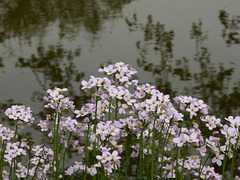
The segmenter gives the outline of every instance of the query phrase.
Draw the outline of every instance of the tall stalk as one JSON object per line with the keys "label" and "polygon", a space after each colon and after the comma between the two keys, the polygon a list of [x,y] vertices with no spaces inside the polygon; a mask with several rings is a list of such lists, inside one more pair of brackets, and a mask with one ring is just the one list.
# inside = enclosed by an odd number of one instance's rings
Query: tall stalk
{"label": "tall stalk", "polygon": [[[87,158],[88,156],[88,149],[89,137],[90,125],[90,121],[88,124],[88,127],[86,139],[85,149],[85,153],[84,157]],[[85,166],[84,180],[88,179],[87,178],[87,163]]]}
{"label": "tall stalk", "polygon": [[140,148],[139,152],[140,162],[140,180],[144,179],[143,178],[143,131],[141,131],[140,140]]}
{"label": "tall stalk", "polygon": [[[53,173],[54,179],[58,180],[59,178],[59,164],[60,166],[59,156],[60,152],[58,151],[60,150],[59,147],[59,128],[61,113],[60,115],[57,111],[55,114],[54,123],[54,130],[53,134],[54,138],[54,157],[52,167],[53,165],[52,169],[53,167]],[[55,171],[55,167],[56,165],[56,169]]]}
{"label": "tall stalk", "polygon": [[208,153],[208,155],[206,159],[202,165],[201,166],[202,160],[202,155],[201,158],[199,170],[199,175],[198,179],[200,180],[202,178],[200,177],[203,169],[205,165],[211,154],[212,153]]}
{"label": "tall stalk", "polygon": [[[127,140],[125,150],[125,161],[126,159],[125,166],[125,179],[127,180],[128,178],[128,161],[129,149],[130,139],[131,141],[130,137],[131,139],[131,131],[130,134],[127,135]],[[130,158],[131,156],[132,155],[129,156]]]}
{"label": "tall stalk", "polygon": [[[93,133],[96,134],[97,119],[97,112],[98,100],[98,96],[96,96],[95,109],[95,117],[94,122]],[[94,160],[93,158],[93,163],[94,165],[96,161],[95,157],[96,159],[96,139],[93,144],[93,156]],[[94,176],[93,179],[96,180],[96,176]],[[97,86],[97,90],[98,92],[98,88]]]}
{"label": "tall stalk", "polygon": [[[16,172],[16,165],[17,167],[16,161],[16,157],[12,159],[10,170],[10,176],[11,180],[13,175],[13,178],[14,180],[17,179]],[[15,142],[13,143],[16,143],[18,134],[18,121],[16,121],[15,130],[14,137],[13,141]]]}
{"label": "tall stalk", "polygon": [[236,161],[237,152],[238,148],[237,150],[237,145],[239,141],[239,137],[238,135],[237,140],[235,144],[233,155],[232,162],[231,163],[231,167],[230,180],[233,180],[234,169],[235,159]]}
{"label": "tall stalk", "polygon": [[149,131],[147,139],[148,146],[149,144],[147,155],[147,170],[146,168],[147,175],[147,179],[149,179],[149,171],[150,161],[150,157],[149,153],[150,149],[150,134],[151,134]]}
{"label": "tall stalk", "polygon": [[157,117],[157,115],[155,115],[153,126],[153,131],[152,146],[152,155],[151,162],[152,160],[151,165],[151,180],[155,179],[154,178],[154,157],[155,153],[154,155],[155,145],[155,140],[156,130],[155,125]]}
{"label": "tall stalk", "polygon": [[69,141],[70,143],[71,134],[72,133],[70,133],[67,143],[67,147],[66,147],[64,152],[63,159],[62,172],[64,175],[65,165],[65,159],[66,153],[68,149]]}
{"label": "tall stalk", "polygon": [[224,175],[227,161],[227,153],[230,148],[230,144],[226,149],[224,155],[225,153],[224,157],[222,171],[222,180],[224,179]]}
{"label": "tall stalk", "polygon": [[183,154],[183,159],[181,172],[180,176],[180,180],[182,180],[183,176],[184,169],[184,165],[186,158],[187,147],[188,149],[187,144],[188,143],[186,143]]}
{"label": "tall stalk", "polygon": [[1,159],[0,160],[0,180],[3,180],[2,174],[3,170],[4,157],[4,153],[6,148],[6,145],[4,140],[2,140],[2,145],[1,149],[0,153],[1,151],[0,155]]}
{"label": "tall stalk", "polygon": [[[176,175],[176,179],[178,179],[178,160],[179,152],[179,148],[177,145],[176,150],[177,148],[176,161],[176,165],[175,169]],[[180,128],[179,137],[180,137],[182,129],[183,123],[181,120]]]}
{"label": "tall stalk", "polygon": [[54,142],[53,148],[54,156],[52,164],[53,175],[54,177],[55,172],[55,168],[56,154],[56,123],[57,113],[55,113],[55,116],[53,122],[53,127],[54,125],[53,129],[54,127],[53,132],[53,137],[54,141],[53,144]]}

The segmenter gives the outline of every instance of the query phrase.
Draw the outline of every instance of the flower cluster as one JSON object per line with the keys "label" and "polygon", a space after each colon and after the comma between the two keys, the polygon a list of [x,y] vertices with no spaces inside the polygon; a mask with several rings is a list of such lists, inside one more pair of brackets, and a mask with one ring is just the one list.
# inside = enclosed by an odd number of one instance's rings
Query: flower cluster
{"label": "flower cluster", "polygon": [[4,161],[9,163],[10,165],[12,164],[12,160],[18,156],[25,155],[26,155],[26,151],[20,146],[23,146],[22,143],[18,142],[14,143],[7,143],[4,157],[5,158]]}
{"label": "flower cluster", "polygon": [[9,119],[18,120],[21,125],[21,122],[26,123],[33,123],[35,119],[32,115],[32,113],[30,112],[32,112],[30,107],[21,106],[17,105],[13,105],[10,109],[9,107],[5,112],[5,114]]}
{"label": "flower cluster", "polygon": [[10,140],[14,138],[14,136],[15,132],[11,130],[11,129],[7,127],[2,125],[1,123],[0,125],[0,142],[4,143],[5,142],[10,142]]}
{"label": "flower cluster", "polygon": [[[82,89],[91,96],[90,101],[76,111],[73,101],[63,95],[68,90],[57,88],[47,90],[48,96],[43,98],[46,103],[45,108],[52,109],[53,114],[47,114],[45,119],[39,121],[38,125],[42,132],[48,133],[49,145],[32,145],[19,138],[17,128],[20,123],[32,123],[34,119],[29,108],[15,105],[5,111],[6,115],[11,119],[17,120],[15,132],[0,124],[0,135],[1,149],[0,170],[0,176],[4,179],[22,178],[45,179],[51,178],[58,179],[70,176],[76,179],[80,178],[87,179],[94,175],[98,179],[128,179],[130,169],[136,165],[136,175],[141,179],[164,179],[171,178],[186,179],[210,179],[215,180],[224,178],[228,160],[231,161],[230,174],[230,180],[234,178],[234,172],[237,162],[240,139],[239,131],[240,123],[240,117],[229,117],[222,120],[209,114],[210,107],[201,100],[188,96],[177,96],[172,100],[169,95],[165,95],[153,86],[147,83],[140,86],[133,76],[138,71],[122,62],[100,68],[99,72],[103,73],[104,77],[97,77],[91,76],[88,81],[82,81]],[[65,168],[66,154],[71,151],[76,157],[74,165]],[[20,156],[30,155],[27,165],[22,161],[18,161]],[[223,167],[220,174],[215,171],[213,164]],[[10,172],[5,169],[6,165],[10,167]],[[240,179],[236,175],[235,179]]]}
{"label": "flower cluster", "polygon": [[70,102],[69,97],[65,97],[64,98],[63,93],[67,91],[67,88],[65,88],[61,89],[56,87],[52,90],[51,89],[47,90],[47,92],[49,95],[47,98],[46,96],[42,99],[45,99],[43,100],[49,103],[46,106],[45,104],[45,108],[49,108],[53,109],[57,112],[60,112],[64,110],[64,109],[69,110],[73,110],[75,107],[73,101],[71,101]]}
{"label": "flower cluster", "polygon": [[117,167],[120,167],[120,161],[121,157],[119,156],[118,155],[118,151],[114,150],[111,154],[109,151],[111,149],[102,148],[102,155],[97,155],[96,157],[104,167],[104,171],[105,170],[110,174],[112,173],[114,169],[117,169]]}

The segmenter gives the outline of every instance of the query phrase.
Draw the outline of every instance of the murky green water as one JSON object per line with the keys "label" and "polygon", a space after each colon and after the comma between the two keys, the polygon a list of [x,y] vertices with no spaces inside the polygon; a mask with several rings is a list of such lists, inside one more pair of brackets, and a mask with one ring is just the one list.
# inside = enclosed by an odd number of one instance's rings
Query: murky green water
{"label": "murky green water", "polygon": [[[2,112],[12,104],[23,104],[27,106],[31,106],[38,119],[43,118],[43,104],[42,97],[46,95],[45,91],[56,86],[69,88],[69,95],[74,101],[78,109],[88,98],[80,90],[80,80],[88,79],[90,75],[99,75],[97,71],[100,66],[112,62],[123,61],[137,69],[138,73],[138,78],[141,83],[150,83],[157,86],[161,91],[172,96],[183,94],[201,98],[212,107],[212,113],[220,117],[231,115],[239,115],[240,105],[240,75],[239,71],[240,61],[240,1],[228,0],[201,0],[197,1],[187,0],[119,0],[115,1],[109,0],[71,0],[67,1],[53,0],[1,0],[0,5],[0,104]],[[38,136],[38,132],[31,128],[29,135],[34,131],[34,136]],[[7,124],[2,115],[3,124]]]}

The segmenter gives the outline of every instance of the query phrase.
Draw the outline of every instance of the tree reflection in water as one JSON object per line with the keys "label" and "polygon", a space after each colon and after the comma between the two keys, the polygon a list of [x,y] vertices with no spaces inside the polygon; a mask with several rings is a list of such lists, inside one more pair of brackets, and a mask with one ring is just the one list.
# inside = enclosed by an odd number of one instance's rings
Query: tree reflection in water
{"label": "tree reflection in water", "polygon": [[[215,115],[223,118],[229,115],[238,115],[235,113],[239,112],[239,102],[233,99],[240,96],[238,88],[229,84],[231,78],[234,71],[234,66],[227,68],[222,64],[214,64],[211,59],[211,55],[209,51],[208,47],[203,46],[203,42],[208,38],[207,33],[203,31],[201,19],[198,23],[193,22],[190,34],[191,39],[195,40],[195,44],[196,48],[194,58],[194,66],[199,67],[199,72],[194,72],[190,71],[191,67],[189,62],[192,62],[186,57],[181,57],[183,58],[173,60],[173,48],[174,30],[166,30],[165,25],[158,22],[154,23],[150,14],[148,17],[148,22],[144,25],[140,22],[138,22],[136,13],[132,19],[125,19],[130,31],[140,31],[144,32],[144,37],[142,41],[136,42],[136,46],[139,51],[140,58],[137,60],[138,66],[143,68],[146,71],[151,71],[155,79],[155,83],[159,90],[165,93],[169,94],[173,97],[177,94],[182,94],[189,95],[200,98],[209,104],[212,110]],[[160,64],[154,64],[150,62],[151,58],[149,57],[152,52],[159,54],[160,60]],[[180,88],[173,88],[174,84],[172,84],[178,80],[181,84],[180,86],[184,86],[184,91],[180,90]],[[228,92],[232,91],[232,93]]]}
{"label": "tree reflection in water", "polygon": [[105,21],[107,20],[109,21],[114,18],[120,16],[123,6],[133,1],[131,0],[117,0],[119,1],[105,0],[96,1],[94,0],[68,0],[66,1],[58,0],[3,0],[0,3],[0,42],[13,37],[19,37],[29,41],[31,37],[35,35],[39,35],[44,34],[48,25],[57,21],[59,25],[60,32],[59,34],[61,38],[65,37],[70,38],[74,38],[83,28],[91,34],[97,34],[102,28]]}
{"label": "tree reflection in water", "polygon": [[223,38],[226,42],[228,46],[236,44],[240,44],[240,15],[236,16],[228,17],[231,15],[224,10],[220,10],[219,13],[219,19],[221,23],[224,27],[224,29],[222,31],[222,36]]}
{"label": "tree reflection in water", "polygon": [[[23,58],[19,58],[17,64],[16,62],[16,67],[25,68],[27,67],[31,69],[38,83],[42,88],[43,92],[49,88],[58,87],[62,88],[64,87],[68,88],[68,93],[70,97],[74,100],[79,107],[85,102],[87,97],[83,95],[79,96],[79,88],[74,87],[74,85],[79,84],[81,80],[84,76],[84,73],[77,70],[73,60],[76,57],[80,56],[81,49],[77,49],[73,51],[68,51],[64,50],[61,46],[50,46],[46,51],[44,47],[38,47],[37,54],[33,54],[30,58],[25,59]],[[42,98],[45,94],[39,92],[35,92],[33,96],[37,99],[41,102]]]}
{"label": "tree reflection in water", "polygon": [[[56,23],[59,29],[59,35],[60,40],[64,38],[70,39],[70,40],[78,36],[80,31],[84,30],[91,35],[89,41],[94,42],[103,28],[105,21],[110,21],[120,16],[124,5],[133,1],[131,0],[117,0],[119,1],[103,0],[98,1],[92,0],[70,0],[66,1],[58,0],[2,0],[0,3],[0,43],[7,44],[7,40],[16,37],[20,43],[20,47],[24,44],[28,43],[31,47],[32,40],[30,39],[35,36],[40,37],[44,37],[47,31],[47,29],[51,24]],[[71,50],[71,51],[66,50],[60,45],[53,45],[48,48],[38,44],[37,53],[28,58],[19,57],[15,67],[22,68],[30,68],[35,76],[37,82],[43,88],[37,92],[33,92],[32,101],[38,101],[42,103],[43,92],[47,89],[54,86],[65,87],[69,88],[69,95],[76,104],[76,105],[83,104],[86,100],[86,95],[79,95],[79,87],[81,79],[84,75],[84,73],[77,70],[74,63],[73,58],[80,56],[80,49]],[[0,67],[3,67],[6,59],[0,57]],[[9,49],[7,45],[5,46]]]}
{"label": "tree reflection in water", "polygon": [[[172,70],[171,61],[172,61],[173,53],[172,49],[173,45],[172,41],[174,37],[174,31],[172,30],[169,31],[165,30],[165,26],[159,22],[154,23],[151,15],[149,15],[147,19],[148,21],[145,25],[138,23],[136,13],[131,20],[127,19],[125,20],[128,25],[130,31],[134,31],[141,30],[144,32],[144,42],[138,41],[136,44],[138,51],[139,49],[140,58],[137,59],[137,63],[139,67],[143,67],[144,71],[149,71],[153,73],[157,79],[156,80],[156,85],[162,92],[170,94],[174,94],[172,87],[171,89],[171,84],[169,80],[169,77]],[[152,50],[160,56],[160,64],[153,64],[152,62],[148,62],[148,57],[149,51],[153,51]]]}

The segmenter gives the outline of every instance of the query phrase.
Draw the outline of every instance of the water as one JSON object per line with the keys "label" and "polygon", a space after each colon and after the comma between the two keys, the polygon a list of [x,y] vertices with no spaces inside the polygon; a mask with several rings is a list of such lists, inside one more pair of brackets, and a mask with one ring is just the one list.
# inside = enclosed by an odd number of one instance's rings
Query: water
{"label": "water", "polygon": [[[4,110],[12,104],[22,104],[32,107],[34,113],[38,120],[43,119],[44,115],[42,97],[46,95],[45,91],[56,86],[69,88],[69,95],[79,109],[88,98],[80,89],[80,83],[83,79],[87,80],[90,75],[100,75],[97,71],[101,65],[122,61],[136,68],[138,72],[137,77],[141,83],[150,83],[157,86],[160,90],[172,97],[176,95],[190,95],[202,99],[210,105],[213,114],[221,118],[231,115],[239,115],[240,105],[240,93],[239,89],[240,83],[239,71],[240,61],[240,2],[232,0],[213,0],[209,1],[173,0],[120,0],[116,1],[108,0],[87,0],[83,1],[73,0],[69,1],[51,0],[1,0],[0,5],[0,102],[2,123],[8,124],[3,114]],[[33,128],[28,128],[26,133],[39,138],[35,141],[45,141],[45,137]]]}

